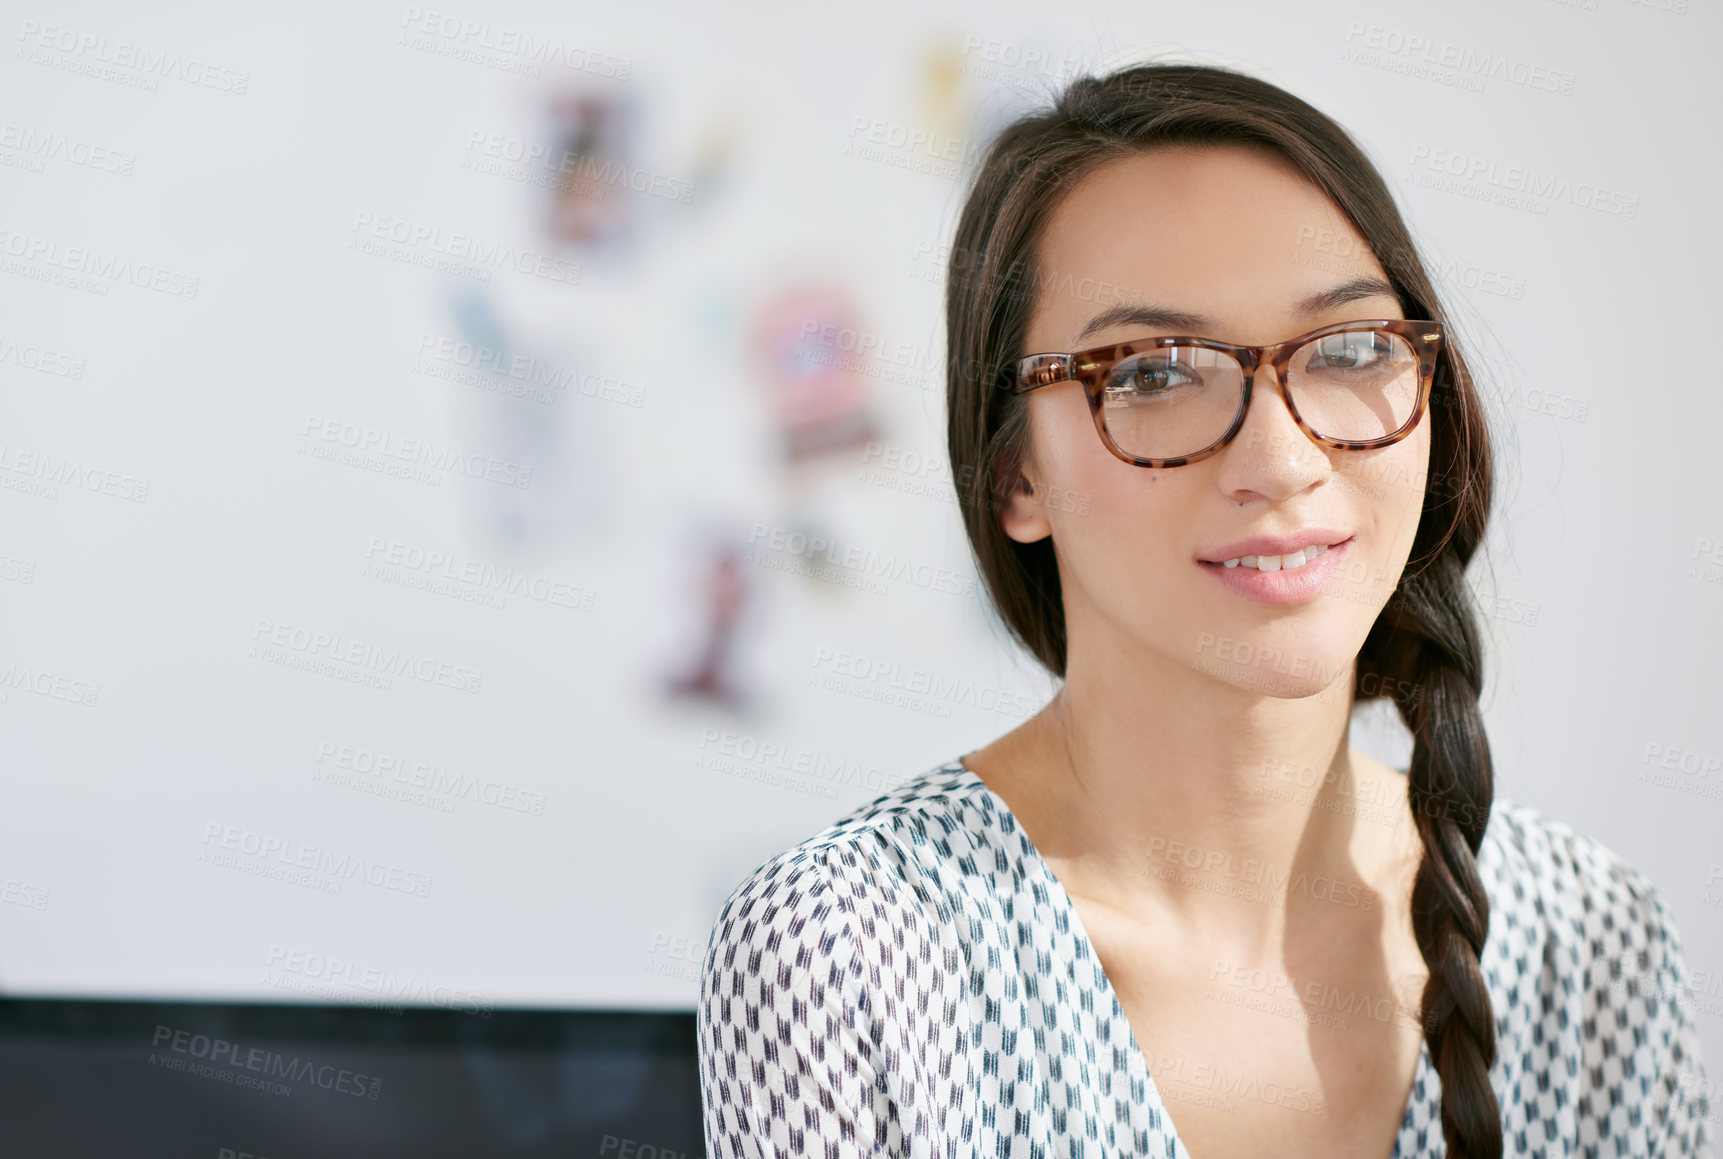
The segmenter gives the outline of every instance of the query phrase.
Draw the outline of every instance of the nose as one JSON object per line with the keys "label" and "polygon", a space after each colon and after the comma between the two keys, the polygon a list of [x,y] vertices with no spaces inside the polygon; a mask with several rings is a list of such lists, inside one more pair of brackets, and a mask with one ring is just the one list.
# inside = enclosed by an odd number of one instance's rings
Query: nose
{"label": "nose", "polygon": [[1273,368],[1266,366],[1257,368],[1245,420],[1230,443],[1221,451],[1217,483],[1229,497],[1243,502],[1253,497],[1280,500],[1295,495],[1328,478],[1333,468],[1324,449],[1308,437],[1292,416]]}

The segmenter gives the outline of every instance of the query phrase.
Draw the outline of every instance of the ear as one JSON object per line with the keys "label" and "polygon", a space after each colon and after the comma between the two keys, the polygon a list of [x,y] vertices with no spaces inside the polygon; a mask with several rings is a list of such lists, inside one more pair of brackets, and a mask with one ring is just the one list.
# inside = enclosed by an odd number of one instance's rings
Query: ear
{"label": "ear", "polygon": [[1045,485],[1034,483],[1035,468],[1026,461],[1019,473],[1018,480],[1000,516],[1001,526],[1012,539],[1022,543],[1036,542],[1051,535],[1051,527],[1041,495],[1045,493]]}

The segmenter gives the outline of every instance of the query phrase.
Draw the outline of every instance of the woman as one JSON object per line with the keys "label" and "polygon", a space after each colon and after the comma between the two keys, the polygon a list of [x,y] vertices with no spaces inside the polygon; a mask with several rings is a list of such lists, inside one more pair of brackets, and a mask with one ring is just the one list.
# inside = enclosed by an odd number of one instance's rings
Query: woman
{"label": "woman", "polygon": [[[1147,66],[1074,82],[1050,110],[1019,120],[995,140],[963,207],[948,273],[948,446],[969,533],[991,599],[1014,634],[1063,684],[1045,709],[1011,734],[903,785],[759,867],[726,903],[707,951],[699,1027],[710,1155],[1116,1156],[1696,1155],[1708,1151],[1707,1088],[1696,1035],[1680,1002],[1686,976],[1679,933],[1649,881],[1591,838],[1493,794],[1492,760],[1478,710],[1482,657],[1463,571],[1484,535],[1492,467],[1480,402],[1431,283],[1382,178],[1336,123],[1274,85],[1211,67]],[[1347,746],[1353,704],[1388,696],[1416,741],[1407,770],[1390,769]]]}

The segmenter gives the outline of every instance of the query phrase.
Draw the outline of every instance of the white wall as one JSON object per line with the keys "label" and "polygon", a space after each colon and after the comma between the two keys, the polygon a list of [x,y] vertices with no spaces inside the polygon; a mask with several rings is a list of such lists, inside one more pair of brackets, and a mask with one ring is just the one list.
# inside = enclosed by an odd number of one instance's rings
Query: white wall
{"label": "white wall", "polygon": [[[1048,689],[959,586],[974,575],[954,506],[853,451],[798,479],[779,470],[743,331],[765,295],[805,274],[849,291],[864,330],[909,364],[865,376],[883,445],[941,455],[939,262],[962,191],[947,159],[1064,73],[1158,50],[1189,51],[1265,74],[1340,116],[1384,167],[1436,263],[1495,401],[1505,483],[1481,584],[1493,610],[1488,715],[1503,795],[1535,804],[1593,834],[1650,874],[1674,904],[1685,938],[1708,1055],[1723,1060],[1723,741],[1717,649],[1723,626],[1723,513],[1715,461],[1723,404],[1709,341],[1718,305],[1716,10],[1687,0],[1454,4],[999,4],[932,20],[920,4],[869,5],[869,21],[820,16],[804,6],[466,4],[453,17],[491,22],[468,38],[407,4],[277,6],[245,17],[227,6],[9,5],[0,93],[0,483],[0,986],[13,993],[294,998],[308,982],[355,999],[391,986],[454,1002],[688,1005],[716,906],[747,870],[887,787],[1007,731]],[[581,254],[546,239],[542,188],[482,171],[486,141],[542,142],[547,99],[577,83],[635,103],[637,168],[697,188],[693,205],[645,195],[631,250]],[[827,538],[910,569],[874,593],[748,565],[734,676],[752,695],[745,711],[671,704],[659,692],[703,634],[707,543],[820,512]],[[566,389],[547,407],[428,375],[421,345],[457,335],[459,293],[485,292],[515,351],[610,381],[611,400]],[[347,423],[532,468],[525,489],[449,473],[435,486],[313,456],[315,423]],[[350,248],[385,217],[581,265],[575,284],[496,267],[487,283]],[[569,585],[491,605],[378,579],[381,542]],[[409,801],[317,779],[339,745],[433,766],[501,795],[492,804],[443,790]],[[331,638],[318,657],[411,654],[434,665],[385,689],[255,656],[279,625]],[[724,735],[857,774],[824,797],[717,768]],[[957,683],[953,697],[905,707],[873,699],[894,677],[833,692],[816,682],[841,652]],[[230,829],[236,842],[279,842],[252,870],[302,856],[355,858],[386,884],[323,874],[338,894],[213,862]],[[1522,206],[1422,184],[1475,164],[1554,185]],[[521,75],[523,32],[594,68]],[[1687,767],[1669,787],[1639,779],[1661,755]],[[1390,756],[1404,739],[1372,726],[1364,743]],[[703,170],[699,157],[729,139],[729,166]],[[411,787],[388,773],[354,773],[369,788]],[[940,59],[959,65],[946,91],[929,81]],[[95,288],[46,283],[71,265]],[[122,41],[168,61],[151,72]]]}

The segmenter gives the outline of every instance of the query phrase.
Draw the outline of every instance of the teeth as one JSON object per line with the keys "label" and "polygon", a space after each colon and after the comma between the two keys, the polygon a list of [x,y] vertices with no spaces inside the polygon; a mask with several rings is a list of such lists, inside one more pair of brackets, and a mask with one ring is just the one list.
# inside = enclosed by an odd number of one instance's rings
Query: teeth
{"label": "teeth", "polygon": [[1283,570],[1295,570],[1329,549],[1327,545],[1318,544],[1281,556],[1265,556],[1249,555],[1224,561],[1224,567],[1233,568],[1241,565],[1267,572]]}

